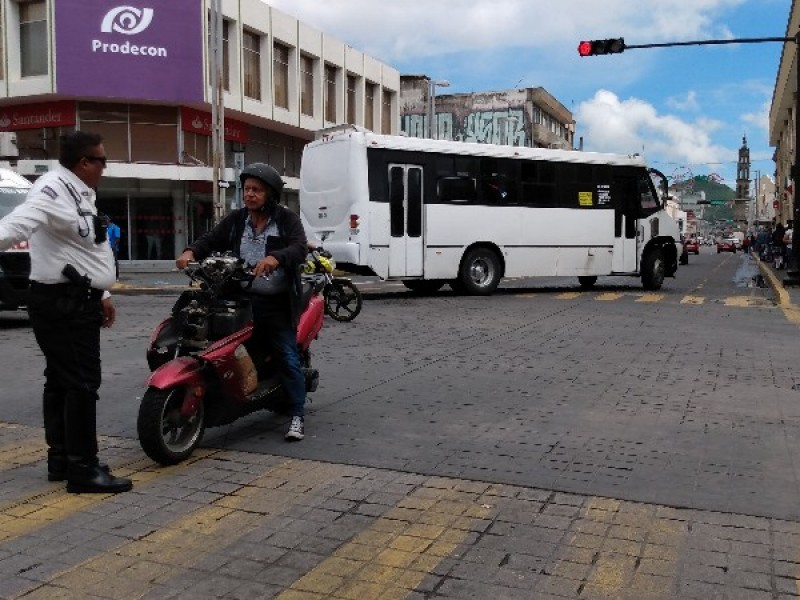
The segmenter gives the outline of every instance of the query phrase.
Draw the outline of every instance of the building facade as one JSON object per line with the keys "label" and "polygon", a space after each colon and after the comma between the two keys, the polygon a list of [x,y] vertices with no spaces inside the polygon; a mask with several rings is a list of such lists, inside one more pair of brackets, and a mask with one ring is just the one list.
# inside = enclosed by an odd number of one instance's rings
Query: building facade
{"label": "building facade", "polygon": [[[318,129],[352,123],[381,133],[398,134],[400,75],[395,69],[269,6],[264,0],[221,0],[221,69],[215,69],[210,0],[127,0],[116,4],[103,0],[0,0],[0,137],[0,157],[10,161],[17,171],[33,180],[57,164],[58,136],[76,128],[102,134],[109,161],[98,195],[98,205],[122,228],[121,259],[131,261],[172,260],[190,241],[214,224],[214,155],[225,154],[221,182],[234,182],[241,165],[257,161],[270,163],[285,177],[288,205],[296,207],[301,153]],[[219,73],[224,105],[224,148],[214,148],[211,131],[221,120],[213,118],[213,74]],[[234,186],[220,193],[228,210],[239,202]]]}
{"label": "building facade", "polygon": [[564,149],[574,149],[575,122],[570,111],[543,88],[528,88],[489,92],[437,95],[436,90],[447,83],[434,81],[425,76],[403,75],[401,79],[400,98],[401,131],[412,137],[428,137],[458,141],[532,147],[546,147]]}
{"label": "building facade", "polygon": [[[794,189],[791,166],[795,163],[797,150],[795,146],[797,122],[798,92],[797,86],[798,76],[798,58],[800,51],[795,42],[784,42],[769,114],[769,127],[770,145],[775,147],[775,216],[776,222],[786,223],[794,220]],[[800,29],[800,5],[797,0],[792,0],[785,32],[785,37],[794,37]]]}

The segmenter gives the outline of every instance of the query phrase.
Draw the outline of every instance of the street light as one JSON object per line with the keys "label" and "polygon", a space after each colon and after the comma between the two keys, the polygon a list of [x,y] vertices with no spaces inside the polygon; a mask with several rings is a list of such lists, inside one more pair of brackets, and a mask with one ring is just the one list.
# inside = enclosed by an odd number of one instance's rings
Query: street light
{"label": "street light", "polygon": [[436,87],[450,87],[450,82],[446,80],[434,80],[428,79],[428,100],[429,104],[428,109],[428,116],[427,137],[431,139],[439,138],[433,123],[436,113],[435,105]]}

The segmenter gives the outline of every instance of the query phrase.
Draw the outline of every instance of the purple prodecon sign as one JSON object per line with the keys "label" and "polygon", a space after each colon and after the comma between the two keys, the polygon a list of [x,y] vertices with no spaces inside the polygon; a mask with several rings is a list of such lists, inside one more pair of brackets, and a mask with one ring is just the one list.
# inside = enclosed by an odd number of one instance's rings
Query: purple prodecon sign
{"label": "purple prodecon sign", "polygon": [[203,101],[203,0],[59,0],[55,3],[55,40],[57,93],[61,95],[158,100],[177,102]]}

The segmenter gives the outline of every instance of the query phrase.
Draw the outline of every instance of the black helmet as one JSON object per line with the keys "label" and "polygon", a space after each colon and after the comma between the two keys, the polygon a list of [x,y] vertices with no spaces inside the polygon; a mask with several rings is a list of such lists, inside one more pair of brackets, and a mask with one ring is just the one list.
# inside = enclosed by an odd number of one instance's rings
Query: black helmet
{"label": "black helmet", "polygon": [[284,186],[284,182],[276,169],[265,163],[252,163],[243,169],[240,175],[240,180],[243,185],[246,178],[253,177],[259,179],[266,185],[273,190],[276,198],[279,197]]}

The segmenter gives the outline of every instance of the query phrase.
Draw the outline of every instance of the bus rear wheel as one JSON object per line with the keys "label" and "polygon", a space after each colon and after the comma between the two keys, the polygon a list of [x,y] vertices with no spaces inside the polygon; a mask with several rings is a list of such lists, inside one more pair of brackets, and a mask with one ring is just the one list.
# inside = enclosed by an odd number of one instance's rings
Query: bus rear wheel
{"label": "bus rear wheel", "polygon": [[457,288],[471,295],[490,295],[498,287],[501,277],[501,270],[500,261],[495,252],[486,248],[474,248],[467,253],[463,259],[460,267]]}
{"label": "bus rear wheel", "polygon": [[641,271],[641,277],[643,286],[645,290],[653,291],[661,288],[665,277],[665,265],[662,251],[659,249],[652,249],[645,254],[642,260]]}
{"label": "bus rear wheel", "polygon": [[578,280],[581,288],[588,289],[593,288],[597,280],[597,276],[578,276]]}

